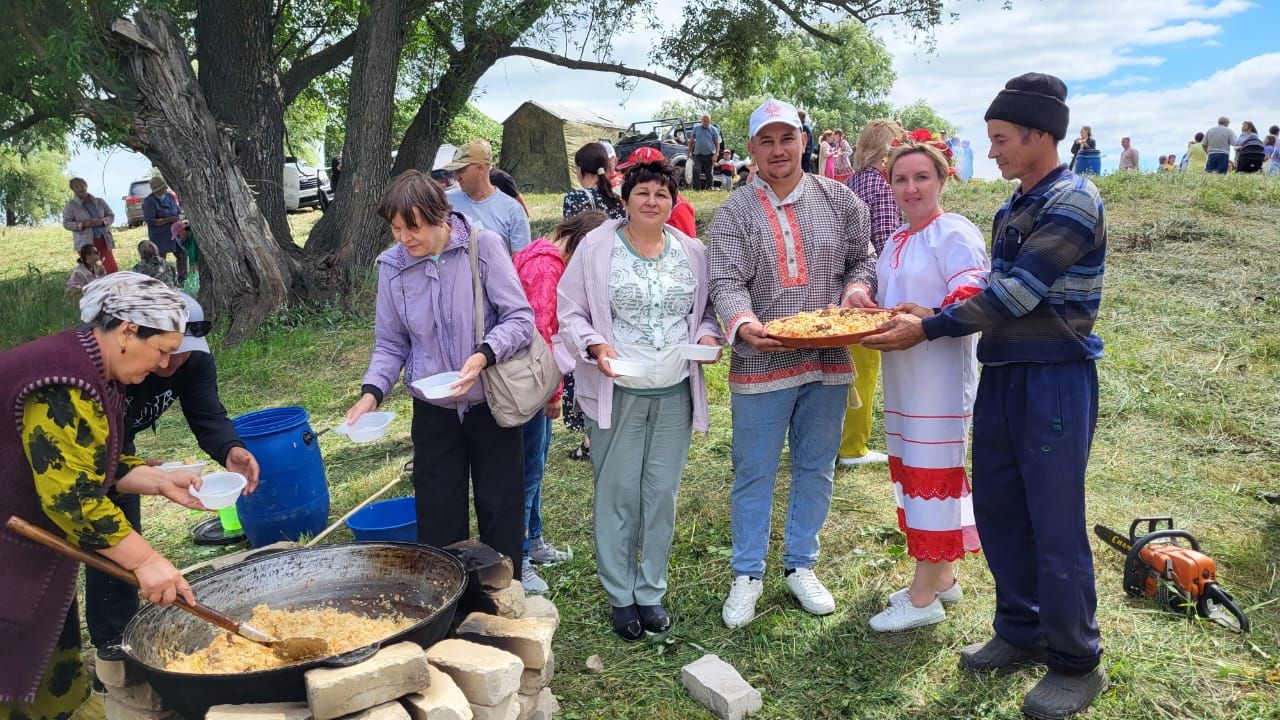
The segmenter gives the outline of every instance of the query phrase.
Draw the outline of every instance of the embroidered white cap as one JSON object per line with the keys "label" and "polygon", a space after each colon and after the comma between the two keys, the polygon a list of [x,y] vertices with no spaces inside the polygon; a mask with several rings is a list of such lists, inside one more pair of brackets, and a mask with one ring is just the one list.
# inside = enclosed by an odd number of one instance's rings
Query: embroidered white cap
{"label": "embroidered white cap", "polygon": [[749,138],[754,138],[761,128],[767,125],[775,123],[783,123],[795,128],[800,128],[802,124],[796,109],[792,104],[774,99],[769,99],[762,104],[752,112],[749,122]]}

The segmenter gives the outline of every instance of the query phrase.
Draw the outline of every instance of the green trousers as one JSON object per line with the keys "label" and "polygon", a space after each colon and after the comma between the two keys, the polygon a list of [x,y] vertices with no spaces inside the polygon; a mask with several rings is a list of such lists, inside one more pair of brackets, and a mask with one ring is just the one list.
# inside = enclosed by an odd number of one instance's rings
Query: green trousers
{"label": "green trousers", "polygon": [[601,429],[595,421],[587,419],[595,481],[594,530],[598,574],[611,606],[659,605],[667,589],[667,568],[673,539],[677,490],[688,457],[692,428],[692,402],[687,381],[662,396],[639,396],[615,387],[610,429]]}
{"label": "green trousers", "polygon": [[860,404],[850,402],[845,415],[841,443],[837,457],[850,459],[865,456],[869,450],[868,443],[872,429],[873,397],[880,373],[881,353],[858,345],[849,347],[856,375],[850,391],[857,393]]}

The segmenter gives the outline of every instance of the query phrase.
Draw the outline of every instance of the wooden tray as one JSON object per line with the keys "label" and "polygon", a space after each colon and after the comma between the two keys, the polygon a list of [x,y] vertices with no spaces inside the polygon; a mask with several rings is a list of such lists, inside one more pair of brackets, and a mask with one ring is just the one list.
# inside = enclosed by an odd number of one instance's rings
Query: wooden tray
{"label": "wooden tray", "polygon": [[[767,334],[770,338],[778,340],[785,347],[796,349],[826,349],[844,347],[856,344],[863,338],[883,332],[877,328],[867,331],[835,336],[811,337],[797,337]],[[891,312],[885,308],[848,308],[852,310],[868,314]]]}

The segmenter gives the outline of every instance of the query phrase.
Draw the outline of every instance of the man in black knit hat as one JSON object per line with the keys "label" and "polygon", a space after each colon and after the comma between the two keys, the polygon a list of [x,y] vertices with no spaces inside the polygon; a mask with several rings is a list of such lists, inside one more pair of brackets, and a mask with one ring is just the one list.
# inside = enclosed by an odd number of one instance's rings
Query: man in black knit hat
{"label": "man in black knit hat", "polygon": [[881,350],[903,349],[926,340],[982,333],[977,352],[983,369],[974,407],[972,462],[975,520],[997,588],[993,639],[961,650],[961,665],[972,672],[1007,672],[1026,665],[1047,664],[1048,674],[1024,697],[1023,713],[1038,719],[1064,718],[1084,710],[1109,684],[1102,669],[1092,556],[1085,524],[1085,474],[1099,406],[1096,362],[1104,345],[1093,330],[1102,294],[1106,241],[1104,210],[1097,188],[1059,163],[1057,144],[1066,136],[1069,117],[1065,83],[1053,76],[1031,72],[1010,80],[985,112],[991,153],[1004,178],[1020,180],[1020,185],[995,216],[989,288],[938,313],[914,306],[894,318],[888,331],[866,339],[863,345]]}

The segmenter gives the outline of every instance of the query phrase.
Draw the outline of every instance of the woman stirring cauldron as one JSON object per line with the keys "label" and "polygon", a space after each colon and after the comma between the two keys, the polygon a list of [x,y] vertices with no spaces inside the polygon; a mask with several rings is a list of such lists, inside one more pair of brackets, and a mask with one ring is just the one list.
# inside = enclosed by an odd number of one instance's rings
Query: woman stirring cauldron
{"label": "woman stirring cauldron", "polygon": [[[188,310],[181,296],[158,280],[130,272],[117,272],[87,285],[79,305],[85,326],[44,337],[0,354],[0,466],[6,470],[0,482],[0,520],[16,515],[85,549],[97,551],[137,575],[143,597],[156,604],[169,605],[179,596],[194,602],[191,587],[176,568],[132,529],[119,508],[105,494],[110,488],[122,493],[161,495],[186,508],[204,509],[188,488],[200,485],[195,473],[162,471],[122,452],[125,386],[143,381],[153,370],[162,369],[183,340]],[[3,717],[55,718],[68,716],[88,696],[89,684],[83,669],[75,588],[78,563],[5,530],[0,532],[0,705]]]}

